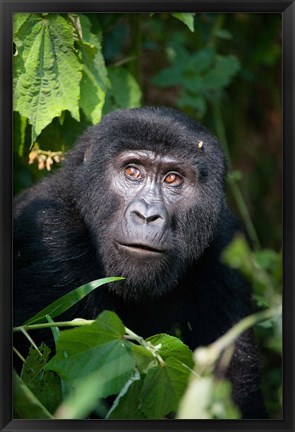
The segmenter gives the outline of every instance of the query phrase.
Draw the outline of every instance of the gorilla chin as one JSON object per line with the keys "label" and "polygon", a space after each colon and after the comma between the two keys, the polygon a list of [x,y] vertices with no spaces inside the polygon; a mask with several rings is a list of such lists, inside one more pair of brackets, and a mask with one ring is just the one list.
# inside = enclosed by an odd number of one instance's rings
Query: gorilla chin
{"label": "gorilla chin", "polygon": [[179,279],[185,268],[185,266],[178,260],[173,259],[168,253],[164,253],[139,247],[120,245],[111,251],[105,253],[105,260],[102,256],[102,261],[105,266],[105,275],[118,274],[125,278],[124,280],[108,285],[108,290],[123,298],[142,303],[141,302],[149,298],[156,299],[172,291],[177,285]]}

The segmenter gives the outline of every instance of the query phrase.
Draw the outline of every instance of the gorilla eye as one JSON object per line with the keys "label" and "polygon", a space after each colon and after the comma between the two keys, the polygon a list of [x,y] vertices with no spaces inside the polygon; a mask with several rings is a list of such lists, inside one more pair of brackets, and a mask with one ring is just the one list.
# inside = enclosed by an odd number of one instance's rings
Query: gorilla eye
{"label": "gorilla eye", "polygon": [[174,172],[170,172],[165,176],[164,181],[166,184],[174,186],[178,186],[182,185],[183,181],[183,179],[179,174]]}
{"label": "gorilla eye", "polygon": [[142,179],[142,175],[140,169],[134,166],[128,165],[130,166],[125,167],[124,169],[124,173],[127,178],[134,180],[140,180]]}

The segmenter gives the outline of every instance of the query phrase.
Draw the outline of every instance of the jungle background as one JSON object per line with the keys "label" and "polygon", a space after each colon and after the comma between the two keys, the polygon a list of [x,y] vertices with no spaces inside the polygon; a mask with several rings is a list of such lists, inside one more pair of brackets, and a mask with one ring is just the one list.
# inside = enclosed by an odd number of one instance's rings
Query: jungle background
{"label": "jungle background", "polygon": [[[182,110],[199,121],[218,136],[226,155],[229,169],[227,187],[230,206],[241,221],[246,237],[236,242],[228,257],[229,262],[242,270],[253,286],[253,304],[257,312],[281,303],[282,269],[282,148],[281,125],[281,39],[282,22],[280,14],[238,13],[206,13],[198,14],[162,13],[140,14],[15,14],[14,25],[14,105],[13,122],[14,144],[14,194],[18,193],[59,167],[67,150],[71,148],[80,134],[90,125],[98,123],[103,115],[118,108],[148,105],[167,106]],[[254,329],[261,348],[262,362],[262,383],[267,408],[271,418],[281,418],[282,398],[281,351],[281,318],[271,318],[255,325]]]}

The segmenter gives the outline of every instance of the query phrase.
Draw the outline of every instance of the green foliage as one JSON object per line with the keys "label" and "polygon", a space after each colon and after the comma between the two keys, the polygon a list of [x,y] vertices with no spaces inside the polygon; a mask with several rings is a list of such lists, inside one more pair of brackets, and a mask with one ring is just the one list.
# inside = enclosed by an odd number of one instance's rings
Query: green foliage
{"label": "green foliage", "polygon": [[230,83],[238,71],[240,66],[237,57],[232,55],[225,56],[221,56],[211,47],[206,47],[191,54],[183,45],[176,44],[169,48],[168,52],[171,63],[170,67],[161,70],[153,79],[153,83],[161,87],[178,86],[181,84],[180,94],[177,103],[180,108],[184,109],[188,108],[195,109],[200,117],[204,116],[207,108],[207,103],[213,100],[220,100],[222,90]]}
{"label": "green foliage", "polygon": [[[44,176],[41,167],[55,169],[57,162],[51,165],[48,160],[56,151],[61,157],[88,126],[99,122],[102,115],[117,108],[136,107],[142,104],[175,106],[200,119],[216,133],[224,148],[229,166],[229,201],[240,215],[255,248],[250,247],[243,237],[238,237],[224,254],[224,261],[243,272],[253,287],[255,308],[259,311],[281,304],[282,286],[281,217],[280,189],[281,185],[280,136],[280,89],[277,85],[280,67],[281,48],[279,44],[280,18],[274,14],[191,14],[187,13],[129,14],[36,14],[19,13],[14,15],[14,140],[15,164],[14,181],[15,193]],[[36,328],[52,328],[57,347],[56,354],[49,361],[47,348],[32,349],[24,365],[21,377],[14,376],[14,401],[15,415],[20,418],[85,418],[95,409],[102,417],[113,419],[146,419],[163,418],[177,412],[177,418],[239,418],[239,413],[230,399],[230,388],[227,382],[214,380],[212,370],[200,371],[200,364],[194,365],[191,351],[177,338],[161,334],[145,340],[126,329],[118,317],[108,311],[94,321],[78,320],[56,324],[53,319],[104,283],[116,280],[111,278],[80,287],[55,302],[33,317],[21,328],[24,332]],[[270,316],[262,322],[256,322],[254,328],[262,350],[262,380],[266,402],[271,418],[281,418],[281,359],[282,345],[280,316]],[[111,394],[115,397],[112,407],[103,407],[103,398]],[[39,154],[29,167],[28,160],[32,161],[32,145],[37,143]],[[209,364],[212,349],[208,347]],[[61,330],[65,327],[76,327],[71,330]]]}
{"label": "green foliage", "polygon": [[31,347],[23,368],[21,376],[23,382],[34,394],[38,398],[42,405],[46,407],[50,413],[53,413],[56,409],[61,399],[61,382],[58,376],[52,372],[44,369],[44,368],[47,363],[49,358],[50,350],[44,343],[39,347],[39,351]]}
{"label": "green foliage", "polygon": [[194,20],[195,14],[191,13],[172,13],[172,16],[176,18],[182,22],[188,27],[190,31],[194,32]]}
{"label": "green foliage", "polygon": [[58,316],[67,310],[78,302],[91,292],[99,287],[104,284],[119,280],[123,279],[119,277],[111,277],[109,278],[105,278],[95,281],[89,283],[81,286],[71,291],[58,299],[50,305],[42,310],[34,316],[28,320],[25,324],[41,322],[47,321],[48,314],[52,318]]}
{"label": "green foliage", "polygon": [[[32,348],[23,366],[22,375],[23,382],[34,394],[34,405],[37,397],[44,410],[38,413],[38,418],[47,418],[47,409],[50,413],[61,402],[55,414],[55,418],[83,418],[98,406],[97,400],[112,395],[118,395],[107,417],[112,418],[130,418],[131,414],[136,418],[162,418],[176,410],[180,399],[185,391],[193,363],[191,351],[178,339],[164,334],[153,337],[145,341],[124,327],[118,316],[113,312],[105,311],[94,321],[81,325],[84,320],[73,320],[77,328],[61,331],[56,346],[56,354],[48,361],[49,349],[42,345],[38,351]],[[25,325],[25,328],[41,328],[43,324]],[[62,397],[60,389],[60,379],[64,390]],[[24,406],[21,412],[27,416],[26,408]],[[67,323],[56,324],[65,326]]]}
{"label": "green foliage", "polygon": [[65,109],[69,110],[74,119],[79,120],[79,83],[81,79],[81,73],[82,65],[79,61],[74,51],[74,38],[73,29],[64,16],[57,14],[26,14],[26,16],[15,14],[15,29],[14,38],[16,49],[14,68],[14,110],[19,112],[22,116],[27,118],[32,126],[32,133],[31,142],[33,143],[41,132],[56,116],[60,116]]}
{"label": "green foliage", "polygon": [[29,388],[17,374],[13,371],[13,405],[14,415],[16,418],[35,419],[52,419],[53,417],[50,413],[39,400]]}
{"label": "green foliage", "polygon": [[123,67],[113,66],[109,66],[108,71],[109,79],[111,83],[111,88],[107,95],[104,112],[107,112],[116,109],[128,107],[133,108],[139,107],[142,95],[141,90],[138,84],[135,79],[129,71]]}
{"label": "green foliage", "polygon": [[[259,310],[269,307],[277,306],[282,304],[282,253],[267,249],[252,252],[244,237],[237,236],[224,252],[223,257],[224,262],[244,273],[253,288],[253,299],[255,302],[254,307]],[[267,409],[271,417],[280,416],[282,403],[281,399],[282,381],[282,317],[279,315],[257,323],[254,327],[257,339],[260,341],[264,365],[262,369],[262,384],[264,392]]]}
{"label": "green foliage", "polygon": [[81,26],[81,33],[79,32],[78,46],[80,51],[81,63],[83,64],[80,97],[80,106],[89,120],[94,124],[98,123],[100,121],[105,100],[107,90],[109,83],[107,76],[107,72],[102,54],[101,39],[101,31],[97,34],[91,33],[91,23],[85,15],[81,15],[74,21]]}

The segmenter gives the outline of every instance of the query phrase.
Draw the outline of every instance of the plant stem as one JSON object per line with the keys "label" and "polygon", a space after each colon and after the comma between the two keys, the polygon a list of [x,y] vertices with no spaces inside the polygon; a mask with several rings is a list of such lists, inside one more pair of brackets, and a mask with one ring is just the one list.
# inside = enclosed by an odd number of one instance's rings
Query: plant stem
{"label": "plant stem", "polygon": [[255,325],[268,319],[274,318],[277,315],[281,314],[282,308],[281,306],[278,307],[270,308],[254,314],[250,315],[246,317],[236,324],[226,333],[221,337],[207,347],[201,347],[196,350],[195,353],[196,362],[199,367],[203,367],[205,371],[210,371],[224,350],[225,350],[232,346],[237,337],[238,337],[247,330]]}
{"label": "plant stem", "polygon": [[[255,249],[259,250],[261,247],[254,225],[251,219],[249,211],[247,207],[241,191],[236,179],[234,177],[229,181],[229,185],[238,207],[240,213],[245,225],[246,229]],[[213,103],[213,112],[216,125],[217,134],[220,141],[222,145],[228,165],[229,171],[233,170],[232,169],[232,163],[230,155],[229,148],[225,132],[224,126],[220,109],[219,103]]]}
{"label": "plant stem", "polygon": [[95,322],[95,320],[73,319],[75,320],[70,321],[42,323],[38,324],[28,324],[21,326],[15,327],[13,328],[13,332],[32,330],[36,330],[41,329],[55,327],[74,327],[78,326],[89,325]]}

